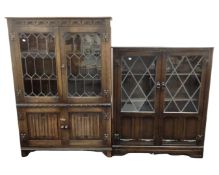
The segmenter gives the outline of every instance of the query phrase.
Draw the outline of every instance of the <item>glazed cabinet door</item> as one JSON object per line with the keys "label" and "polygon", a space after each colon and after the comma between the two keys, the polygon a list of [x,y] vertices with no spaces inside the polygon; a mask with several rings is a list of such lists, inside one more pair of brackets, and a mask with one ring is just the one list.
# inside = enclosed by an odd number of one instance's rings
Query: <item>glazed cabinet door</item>
{"label": "glazed cabinet door", "polygon": [[105,29],[100,27],[63,27],[60,29],[61,51],[62,62],[61,65],[63,77],[62,79],[64,88],[63,91],[64,99],[66,102],[77,103],[99,103],[110,102],[110,75],[108,71],[110,71],[110,43],[103,38],[104,33]]}
{"label": "glazed cabinet door", "polygon": [[23,26],[15,27],[10,28],[10,38],[13,68],[15,84],[15,88],[17,103],[52,102],[58,102],[61,98],[62,94],[61,89],[61,81],[59,61],[58,48],[58,32],[57,28],[45,27],[27,27]]}
{"label": "glazed cabinet door", "polygon": [[203,115],[204,105],[204,99],[207,98],[207,94],[205,94],[205,89],[208,83],[209,83],[206,77],[209,74],[207,68],[211,61],[210,54],[209,50],[205,49],[169,49],[165,54],[165,59],[163,59],[163,72],[162,83],[161,112],[160,121],[161,125],[160,132],[160,136],[162,139],[162,145],[177,144],[183,144],[190,145],[203,144],[203,131],[202,122],[206,116]]}
{"label": "glazed cabinet door", "polygon": [[20,141],[22,148],[22,149],[26,147],[44,147],[42,148],[51,147],[60,147],[62,143],[62,135],[61,130],[60,121],[62,114],[61,115],[61,110],[56,108],[19,108],[18,111],[18,119],[20,134]]}
{"label": "glazed cabinet door", "polygon": [[158,143],[158,126],[159,104],[159,90],[161,85],[157,83],[160,81],[161,57],[161,52],[158,50],[150,50],[138,48],[114,48],[114,117],[114,144],[125,145],[154,145]]}

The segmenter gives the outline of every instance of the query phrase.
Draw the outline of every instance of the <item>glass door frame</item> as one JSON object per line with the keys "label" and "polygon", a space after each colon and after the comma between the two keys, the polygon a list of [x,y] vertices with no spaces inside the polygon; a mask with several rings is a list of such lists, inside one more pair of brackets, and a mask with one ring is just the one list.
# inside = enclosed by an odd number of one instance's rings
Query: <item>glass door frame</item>
{"label": "glass door frame", "polygon": [[[205,94],[204,93],[206,78],[206,73],[207,69],[206,62],[208,56],[208,52],[201,50],[199,51],[196,49],[189,48],[191,49],[183,48],[181,49],[177,48],[176,51],[173,47],[172,49],[167,49],[167,51],[164,51],[163,56],[162,62],[162,66],[161,81],[164,85],[161,89],[160,104],[160,113],[161,117],[164,116],[168,115],[169,116],[174,116],[179,115],[188,116],[192,115],[193,116],[198,116],[202,115],[203,106],[202,108],[202,106]],[[204,57],[201,69],[202,70],[201,75],[200,85],[199,100],[198,104],[199,108],[198,107],[198,112],[166,112],[164,111],[165,99],[166,78],[166,62],[169,55],[176,56],[195,56],[200,55]]]}
{"label": "glass door frame", "polygon": [[[154,118],[153,133],[153,138],[151,141],[150,138],[147,142],[152,145],[159,145],[160,141],[159,134],[159,127],[160,105],[160,100],[161,92],[159,86],[157,88],[157,84],[155,84],[156,87],[154,100],[155,100],[154,112],[121,112],[121,81],[122,83],[121,74],[121,56],[140,56],[138,55],[145,56],[157,56],[156,68],[155,73],[156,74],[155,83],[160,82],[162,77],[161,78],[162,61],[163,55],[160,49],[152,48],[113,48],[113,58],[114,56],[113,65],[113,70],[114,68],[113,74],[114,90],[113,95],[114,99],[113,106],[113,112],[114,120],[113,118],[114,129],[113,127],[114,135],[114,141],[113,139],[114,144],[120,144],[120,135],[122,132],[121,119],[124,117],[129,117],[133,118],[138,117],[147,118]],[[128,141],[126,144],[129,145]]]}
{"label": "glass door frame", "polygon": [[[120,86],[122,81],[121,76],[121,57],[144,56],[156,56],[158,57],[156,61],[155,62],[155,67],[156,65],[155,72],[155,86],[154,107],[154,111],[143,111],[133,112],[129,111],[125,112],[126,111],[122,112],[120,109],[120,113],[123,114],[131,113],[134,114],[141,114],[146,116],[147,115],[159,114],[159,100],[160,96],[159,85],[156,83],[160,82],[161,78],[160,69],[161,71],[161,54],[158,52],[148,51],[144,51],[142,50],[138,51],[138,48],[136,52],[132,52],[126,51],[121,54],[118,55],[119,59],[119,63],[120,67],[118,78],[118,82],[120,82]],[[120,99],[118,107],[121,109],[121,91],[119,87],[118,88],[118,92],[119,90],[118,96],[119,100]]]}
{"label": "glass door frame", "polygon": [[[15,29],[15,42],[12,43],[12,49],[15,51],[13,52],[18,54],[14,54],[12,55],[14,62],[17,64],[13,66],[13,69],[15,69],[16,74],[14,78],[16,81],[15,80],[16,86],[15,84],[16,90],[15,88],[16,98],[17,102],[22,103],[41,103],[39,102],[48,103],[56,103],[61,101],[62,97],[62,93],[61,74],[60,67],[59,44],[58,46],[59,41],[59,37],[58,28],[56,27],[31,27],[21,26],[23,27],[18,27]],[[56,67],[57,87],[58,96],[29,96],[25,96],[23,76],[22,65],[21,55],[20,46],[19,33],[48,33],[46,32],[53,33],[55,37],[55,51]]]}
{"label": "glass door frame", "polygon": [[[101,27],[88,27],[90,28],[77,26],[74,27],[60,27],[60,48],[61,62],[62,82],[64,88],[63,89],[63,101],[66,103],[75,103],[79,104],[90,103],[102,103],[108,101],[108,100],[104,95],[104,90],[108,88],[107,82],[111,80],[107,80],[107,70],[109,65],[106,64],[108,64],[110,60],[107,60],[107,48],[108,50],[107,43],[102,39],[105,29]],[[99,33],[101,38],[101,96],[97,96],[95,97],[91,96],[85,97],[69,97],[68,94],[68,84],[67,65],[67,60],[65,57],[65,46],[65,42],[63,37],[65,33],[69,33],[67,32],[74,33]]]}
{"label": "glass door frame", "polygon": [[[199,136],[202,136],[203,130],[202,122],[205,117],[205,104],[204,100],[207,96],[206,91],[206,86],[208,86],[208,83],[206,83],[208,75],[208,67],[209,53],[207,49],[199,48],[168,48],[163,51],[162,68],[162,73],[161,82],[164,82],[164,87],[161,88],[160,104],[159,125],[159,136],[161,145],[175,144],[182,145],[195,145],[199,144]],[[200,83],[199,101],[198,103],[199,107],[198,112],[164,112],[165,99],[166,77],[166,62],[169,55],[176,56],[195,56],[199,55],[203,56],[203,63],[201,67],[202,73]],[[198,128],[194,128],[194,132],[197,134],[196,138],[190,139],[187,138],[186,134],[189,130],[188,125],[189,120],[194,121],[194,125]],[[170,138],[165,139],[165,121],[168,122],[168,121],[172,122],[173,131],[167,131],[176,133]]]}

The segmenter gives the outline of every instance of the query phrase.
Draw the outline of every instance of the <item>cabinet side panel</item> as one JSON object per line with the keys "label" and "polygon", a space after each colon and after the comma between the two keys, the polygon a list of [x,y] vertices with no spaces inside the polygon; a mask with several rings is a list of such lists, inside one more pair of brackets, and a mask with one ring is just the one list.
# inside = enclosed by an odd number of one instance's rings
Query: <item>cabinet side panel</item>
{"label": "cabinet side panel", "polygon": [[201,120],[200,135],[201,137],[202,135],[201,141],[200,139],[202,145],[204,145],[205,130],[206,126],[207,116],[208,105],[209,95],[210,86],[211,78],[212,65],[213,53],[213,48],[209,48],[208,52],[209,52],[207,64],[206,79],[207,81],[205,85],[206,85],[205,90],[204,98],[203,103],[203,116]]}

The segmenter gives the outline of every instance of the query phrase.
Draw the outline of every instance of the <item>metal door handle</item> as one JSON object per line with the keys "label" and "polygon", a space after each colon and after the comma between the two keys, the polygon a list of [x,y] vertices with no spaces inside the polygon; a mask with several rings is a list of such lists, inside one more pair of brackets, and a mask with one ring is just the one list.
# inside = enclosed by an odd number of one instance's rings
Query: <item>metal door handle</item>
{"label": "metal door handle", "polygon": [[61,125],[60,128],[63,129],[68,129],[70,127],[67,125]]}
{"label": "metal door handle", "polygon": [[159,81],[156,83],[156,88],[159,89],[161,88],[161,85]]}

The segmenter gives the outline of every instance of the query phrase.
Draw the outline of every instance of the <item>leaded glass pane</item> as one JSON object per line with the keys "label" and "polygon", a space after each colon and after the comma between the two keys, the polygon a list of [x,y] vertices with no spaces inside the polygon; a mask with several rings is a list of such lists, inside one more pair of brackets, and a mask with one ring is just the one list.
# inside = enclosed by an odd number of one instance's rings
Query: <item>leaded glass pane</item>
{"label": "leaded glass pane", "polygon": [[24,86],[24,96],[58,96],[57,87],[56,65],[55,52],[55,37],[53,33],[20,33],[19,36],[20,48],[21,54],[22,66]]}
{"label": "leaded glass pane", "polygon": [[101,96],[101,41],[100,34],[96,33],[68,33],[70,32],[64,34],[65,46],[65,56],[67,60],[67,65],[68,87],[68,96],[73,97]]}
{"label": "leaded glass pane", "polygon": [[156,91],[155,82],[155,69],[156,65],[155,65],[157,57],[153,56],[134,56],[130,57],[122,57],[122,64],[121,69],[122,75],[121,80],[122,78],[121,87],[121,111],[124,112],[152,112],[154,111],[155,89]]}
{"label": "leaded glass pane", "polygon": [[197,113],[199,108],[198,104],[199,98],[201,78],[201,68],[203,60],[202,56],[196,55],[198,56],[171,56],[167,57],[166,64],[166,81],[164,111],[167,112],[193,112]]}

